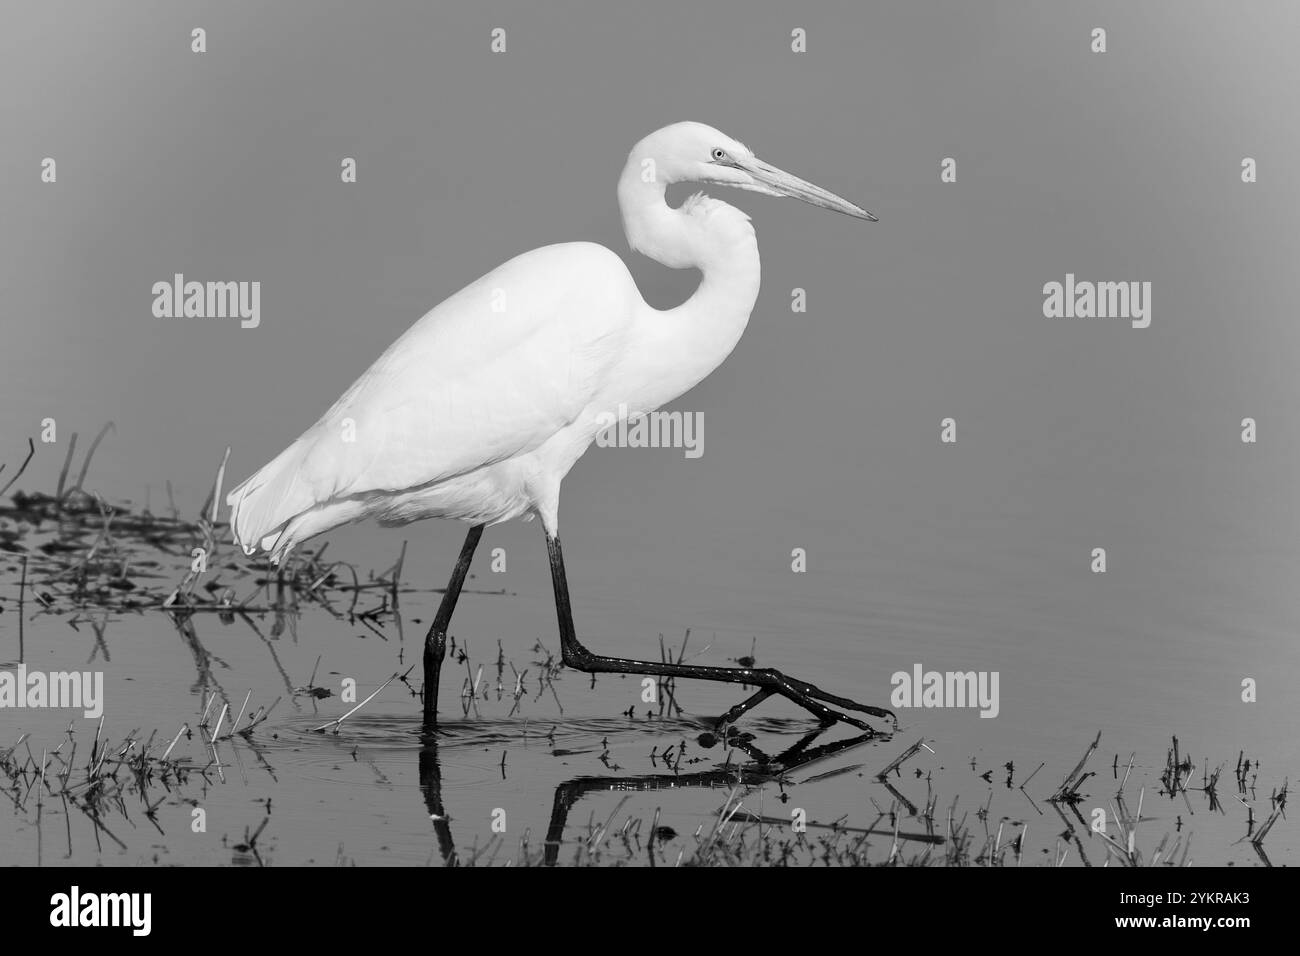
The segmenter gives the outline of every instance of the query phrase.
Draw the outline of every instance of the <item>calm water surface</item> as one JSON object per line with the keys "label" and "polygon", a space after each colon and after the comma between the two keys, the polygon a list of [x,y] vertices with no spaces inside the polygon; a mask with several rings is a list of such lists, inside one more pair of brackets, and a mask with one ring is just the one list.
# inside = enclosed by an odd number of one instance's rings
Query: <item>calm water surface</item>
{"label": "calm water surface", "polygon": [[[984,826],[1028,827],[1024,863],[1050,861],[1065,826],[1046,799],[1101,731],[1081,811],[1110,806],[1116,786],[1111,769],[1135,756],[1128,797],[1145,788],[1141,842],[1149,853],[1163,835],[1193,834],[1193,863],[1256,865],[1232,774],[1239,752],[1258,762],[1255,816],[1266,817],[1268,794],[1294,773],[1300,753],[1293,731],[1296,662],[1287,580],[1297,571],[1293,543],[1243,519],[1258,503],[1163,522],[1159,487],[1130,486],[1127,521],[1090,533],[1068,509],[1047,510],[1044,479],[1007,498],[991,487],[982,517],[955,517],[938,506],[882,511],[879,533],[861,542],[844,526],[824,529],[805,575],[755,552],[727,557],[727,530],[687,544],[625,534],[615,508],[605,513],[604,536],[584,543],[604,559],[591,562],[572,539],[572,574],[579,630],[598,651],[658,659],[660,636],[675,651],[689,626],[688,659],[719,664],[747,655],[835,692],[887,706],[892,672],[913,669],[998,671],[1000,698],[995,720],[970,709],[905,709],[895,736],[871,741],[792,773],[783,790],[773,783],[746,793],[746,810],[786,819],[799,807],[815,822],[871,827],[897,800],[873,775],[919,737],[934,749],[910,759],[892,785],[907,802],[923,807],[932,791],[943,816],[954,798],[979,837]],[[262,861],[274,864],[421,864],[441,861],[441,840],[450,840],[461,858],[508,860],[525,837],[536,847],[551,825],[558,791],[572,797],[560,859],[569,859],[593,822],[660,819],[688,857],[697,829],[710,829],[730,787],[695,775],[747,759],[738,751],[700,745],[697,717],[719,714],[739,698],[740,688],[681,681],[675,692],[682,716],[652,716],[637,678],[563,672],[548,686],[537,682],[547,653],[558,650],[544,549],[534,523],[489,530],[452,630],[469,661],[448,660],[440,696],[443,732],[436,749],[420,746],[417,699],[396,681],[333,735],[312,730],[348,709],[336,695],[344,677],[356,679],[360,698],[419,659],[422,636],[459,542],[459,528],[437,522],[399,531],[351,528],[334,535],[331,556],[383,571],[409,539],[400,631],[391,617],[373,629],[309,605],[277,627],[273,614],[224,622],[215,614],[195,614],[192,637],[164,613],[46,613],[27,592],[22,654],[30,670],[102,669],[105,676],[105,737],[171,736],[184,721],[195,725],[212,693],[236,711],[251,691],[249,710],[282,699],[251,739],[220,742],[221,771],[162,800],[152,826],[136,805],[103,819],[115,839],[97,840],[85,815],[47,804],[38,827],[30,807],[5,814],[0,849],[6,864],[256,863],[236,846],[271,813],[257,844]],[[0,743],[8,747],[25,731],[34,750],[57,748],[71,718],[83,755],[96,724],[66,711],[0,711]],[[756,747],[775,755],[815,728],[800,711],[775,698],[743,721]],[[1196,765],[1191,786],[1223,763],[1218,812],[1194,789],[1186,801],[1156,792],[1173,734]],[[4,555],[3,666],[18,663],[16,551]],[[1138,568],[1091,574],[1087,544],[1098,533]],[[769,514],[763,535],[796,543],[806,533],[809,515]],[[1293,863],[1295,840],[1282,820],[1266,842],[1272,863]],[[1076,824],[1091,863],[1105,861],[1104,846]],[[182,737],[177,752],[207,764],[205,745]],[[469,679],[479,680],[480,697],[466,717],[461,690]],[[320,701],[299,693],[317,667],[315,683],[336,694]],[[1080,540],[1068,568],[1053,540],[1073,535]],[[1259,703],[1240,703],[1241,678],[1259,681]],[[191,833],[192,799],[207,812],[207,833]],[[165,557],[157,573],[179,582],[185,564]],[[507,572],[489,571],[493,547],[505,548]],[[242,599],[253,579],[222,573]],[[850,732],[832,728],[817,743],[849,739]],[[523,696],[514,701],[515,672],[526,672]],[[29,535],[10,547],[31,548],[45,538]],[[944,494],[977,494],[956,482]],[[1207,472],[1203,482],[1239,480]]]}

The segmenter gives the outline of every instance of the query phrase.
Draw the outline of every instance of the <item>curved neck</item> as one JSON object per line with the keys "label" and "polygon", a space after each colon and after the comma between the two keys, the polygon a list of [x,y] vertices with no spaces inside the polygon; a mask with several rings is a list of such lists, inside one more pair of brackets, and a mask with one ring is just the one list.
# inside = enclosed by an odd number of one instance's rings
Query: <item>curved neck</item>
{"label": "curved neck", "polygon": [[676,395],[695,384],[720,364],[735,347],[748,322],[760,287],[760,263],[755,233],[746,214],[721,201],[699,195],[687,200],[679,209],[669,207],[665,198],[665,184],[652,177],[647,183],[639,163],[631,158],[619,182],[618,195],[627,239],[631,248],[671,268],[698,268],[703,280],[692,296],[678,308],[654,313],[652,333],[659,363],[676,369],[673,378],[685,384]]}

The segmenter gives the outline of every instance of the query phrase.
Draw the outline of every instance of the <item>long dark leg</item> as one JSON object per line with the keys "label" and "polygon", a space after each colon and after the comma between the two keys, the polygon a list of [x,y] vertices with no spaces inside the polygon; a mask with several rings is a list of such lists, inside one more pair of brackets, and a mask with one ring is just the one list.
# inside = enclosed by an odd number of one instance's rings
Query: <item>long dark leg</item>
{"label": "long dark leg", "polygon": [[445,655],[447,631],[477,546],[482,535],[484,526],[480,524],[470,528],[450,581],[444,593],[434,620],[426,636],[423,655],[424,682],[423,689],[423,712],[426,729],[435,728],[437,721],[436,711],[440,672]]}
{"label": "long dark leg", "polygon": [[835,711],[818,701],[825,701],[880,718],[895,719],[892,712],[828,694],[809,684],[788,677],[772,668],[698,666],[664,662],[649,662],[595,655],[581,644],[576,637],[560,541],[547,533],[547,538],[560,633],[562,660],[566,666],[591,673],[621,673],[690,678],[720,682],[748,684],[760,688],[755,694],[729,711],[721,721],[733,720],[775,693],[786,697],[816,716],[824,724],[844,721],[869,732],[874,729],[859,719]]}

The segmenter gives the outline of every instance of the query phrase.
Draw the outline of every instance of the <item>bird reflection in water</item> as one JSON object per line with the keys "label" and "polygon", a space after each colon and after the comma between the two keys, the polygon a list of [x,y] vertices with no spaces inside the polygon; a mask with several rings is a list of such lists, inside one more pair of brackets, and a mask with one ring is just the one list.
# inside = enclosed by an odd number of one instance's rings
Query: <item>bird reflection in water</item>
{"label": "bird reflection in water", "polygon": [[[784,780],[792,772],[850,752],[870,742],[882,740],[882,734],[870,731],[814,746],[829,728],[819,726],[773,757],[757,747],[747,733],[728,737],[726,745],[746,755],[748,762],[733,764],[730,755],[725,763],[705,771],[618,775],[582,775],[561,783],[555,789],[541,863],[550,867],[558,864],[570,811],[587,795],[608,792],[644,793],[698,788],[719,789],[755,788]],[[443,801],[441,773],[436,735],[425,733],[419,755],[419,779],[425,807],[433,823],[439,855],[444,865],[459,865],[447,810]],[[945,838],[929,834],[905,834],[908,839],[940,844]],[[654,850],[656,834],[653,827],[646,848],[649,866],[656,865]],[[904,810],[912,805],[889,787]],[[747,815],[741,819],[763,822],[763,818]],[[856,832],[885,834],[890,831],[865,830]]]}

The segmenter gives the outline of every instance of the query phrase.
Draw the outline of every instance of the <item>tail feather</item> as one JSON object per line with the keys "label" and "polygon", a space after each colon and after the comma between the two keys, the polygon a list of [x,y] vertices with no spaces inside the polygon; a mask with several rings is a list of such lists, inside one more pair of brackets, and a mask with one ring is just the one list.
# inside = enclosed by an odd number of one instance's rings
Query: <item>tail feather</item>
{"label": "tail feather", "polygon": [[319,504],[301,472],[302,461],[305,449],[300,441],[290,446],[274,459],[229,493],[226,500],[231,509],[230,524],[235,542],[249,555],[260,549],[270,550],[281,532],[290,521]]}
{"label": "tail feather", "polygon": [[365,513],[365,503],[359,500],[345,500],[322,505],[301,513],[286,523],[279,531],[262,539],[262,549],[270,552],[271,563],[280,564],[296,546],[317,535],[363,517]]}

